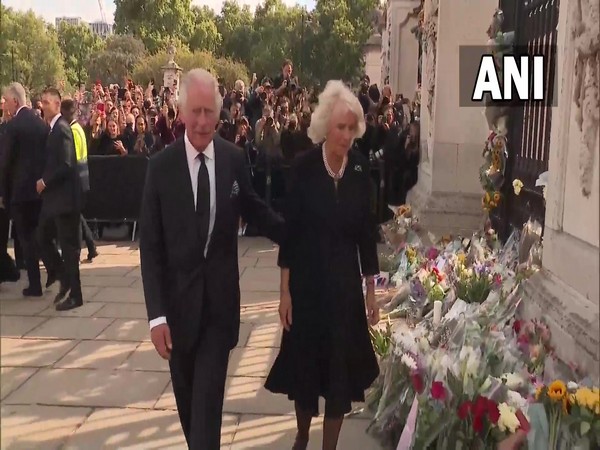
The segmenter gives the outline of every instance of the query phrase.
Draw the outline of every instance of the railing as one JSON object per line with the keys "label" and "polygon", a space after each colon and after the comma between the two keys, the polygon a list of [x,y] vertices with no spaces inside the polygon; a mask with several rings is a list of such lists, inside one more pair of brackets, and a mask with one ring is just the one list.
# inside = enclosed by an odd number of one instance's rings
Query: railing
{"label": "railing", "polygon": [[[494,216],[496,229],[500,232],[500,236],[505,239],[514,227],[520,228],[530,217],[544,224],[545,204],[541,187],[536,187],[535,183],[540,174],[548,170],[552,108],[550,102],[540,102],[528,101],[521,105],[510,108],[508,147],[509,155],[505,175],[505,183],[503,187],[504,202]],[[502,0],[500,6],[513,7],[516,49],[523,54],[545,56],[545,99],[552,98],[554,94],[556,67],[556,47],[559,6],[559,0]],[[515,178],[523,181],[524,187],[518,196],[514,194],[512,182]],[[504,10],[505,17],[511,18],[511,10]]]}

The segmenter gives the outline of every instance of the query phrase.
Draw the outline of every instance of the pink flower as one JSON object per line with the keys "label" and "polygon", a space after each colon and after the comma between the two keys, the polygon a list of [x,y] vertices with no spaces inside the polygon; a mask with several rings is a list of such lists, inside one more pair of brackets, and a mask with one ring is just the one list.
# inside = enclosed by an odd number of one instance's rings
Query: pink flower
{"label": "pink flower", "polygon": [[536,359],[540,356],[541,350],[540,345],[534,345],[530,347],[530,356],[532,359]]}

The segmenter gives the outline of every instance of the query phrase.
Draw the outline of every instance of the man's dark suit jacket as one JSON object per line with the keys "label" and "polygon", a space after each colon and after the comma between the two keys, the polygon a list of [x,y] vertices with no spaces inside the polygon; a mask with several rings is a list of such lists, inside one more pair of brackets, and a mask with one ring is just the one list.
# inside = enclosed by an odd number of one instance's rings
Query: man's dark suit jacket
{"label": "man's dark suit jacket", "polygon": [[42,176],[46,187],[42,193],[43,202],[41,215],[45,217],[54,217],[62,214],[75,213],[81,211],[82,197],[81,181],[79,176],[73,135],[69,123],[61,116],[55,124],[47,138],[46,145],[47,161]]}
{"label": "man's dark suit jacket", "polygon": [[14,118],[4,125],[3,134],[0,145],[0,195],[4,200],[5,204],[25,202],[39,200],[39,196],[36,190],[36,182],[41,178],[46,162],[46,152],[45,147],[49,129],[42,119],[32,110],[28,108],[22,108]]}
{"label": "man's dark suit jacket", "polygon": [[224,346],[235,347],[239,338],[240,302],[238,256],[238,229],[240,216],[259,225],[259,230],[275,242],[280,242],[283,231],[283,220],[269,209],[252,189],[245,164],[244,153],[238,147],[215,134],[214,140],[216,188],[216,209],[215,222],[206,258],[202,247],[184,141],[182,137],[149,160],[140,224],[140,242],[141,266],[145,299],[149,321],[165,315],[170,328],[173,346],[185,351],[193,348],[200,333],[201,316],[208,309],[204,308],[205,292],[210,299],[210,324],[223,330]]}

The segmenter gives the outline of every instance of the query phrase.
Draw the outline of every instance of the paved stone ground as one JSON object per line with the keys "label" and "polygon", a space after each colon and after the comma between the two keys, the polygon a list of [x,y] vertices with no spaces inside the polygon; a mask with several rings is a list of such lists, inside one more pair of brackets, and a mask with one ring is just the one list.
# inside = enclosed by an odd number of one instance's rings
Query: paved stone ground
{"label": "paved stone ground", "polygon": [[[1,449],[143,449],[186,448],[177,415],[167,365],[156,353],[150,341],[140,279],[139,253],[135,244],[122,242],[99,245],[100,256],[91,264],[80,264],[85,305],[73,311],[57,313],[51,303],[57,288],[47,292],[43,298],[33,300],[21,298],[22,283],[0,285],[1,383]],[[256,238],[241,238],[239,245],[242,299],[240,341],[230,358],[222,433],[222,449],[286,450],[291,448],[295,432],[293,406],[286,397],[273,395],[263,388],[264,379],[278,350],[281,332],[277,315],[279,275],[276,266],[276,251],[268,241]],[[338,448],[342,450],[375,450],[379,448],[364,432],[369,420],[363,415],[354,415],[345,421]],[[313,423],[310,449],[321,449],[321,419]]]}

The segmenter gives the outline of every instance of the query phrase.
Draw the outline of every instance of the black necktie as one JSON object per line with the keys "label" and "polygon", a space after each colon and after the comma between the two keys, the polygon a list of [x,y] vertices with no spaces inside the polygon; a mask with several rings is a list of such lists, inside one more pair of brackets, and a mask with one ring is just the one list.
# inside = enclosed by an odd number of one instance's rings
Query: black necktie
{"label": "black necktie", "polygon": [[199,231],[202,247],[203,250],[208,238],[210,218],[210,189],[209,176],[205,160],[206,158],[204,154],[200,153],[197,157],[200,161],[201,165],[198,174],[196,206],[196,211],[199,221]]}

